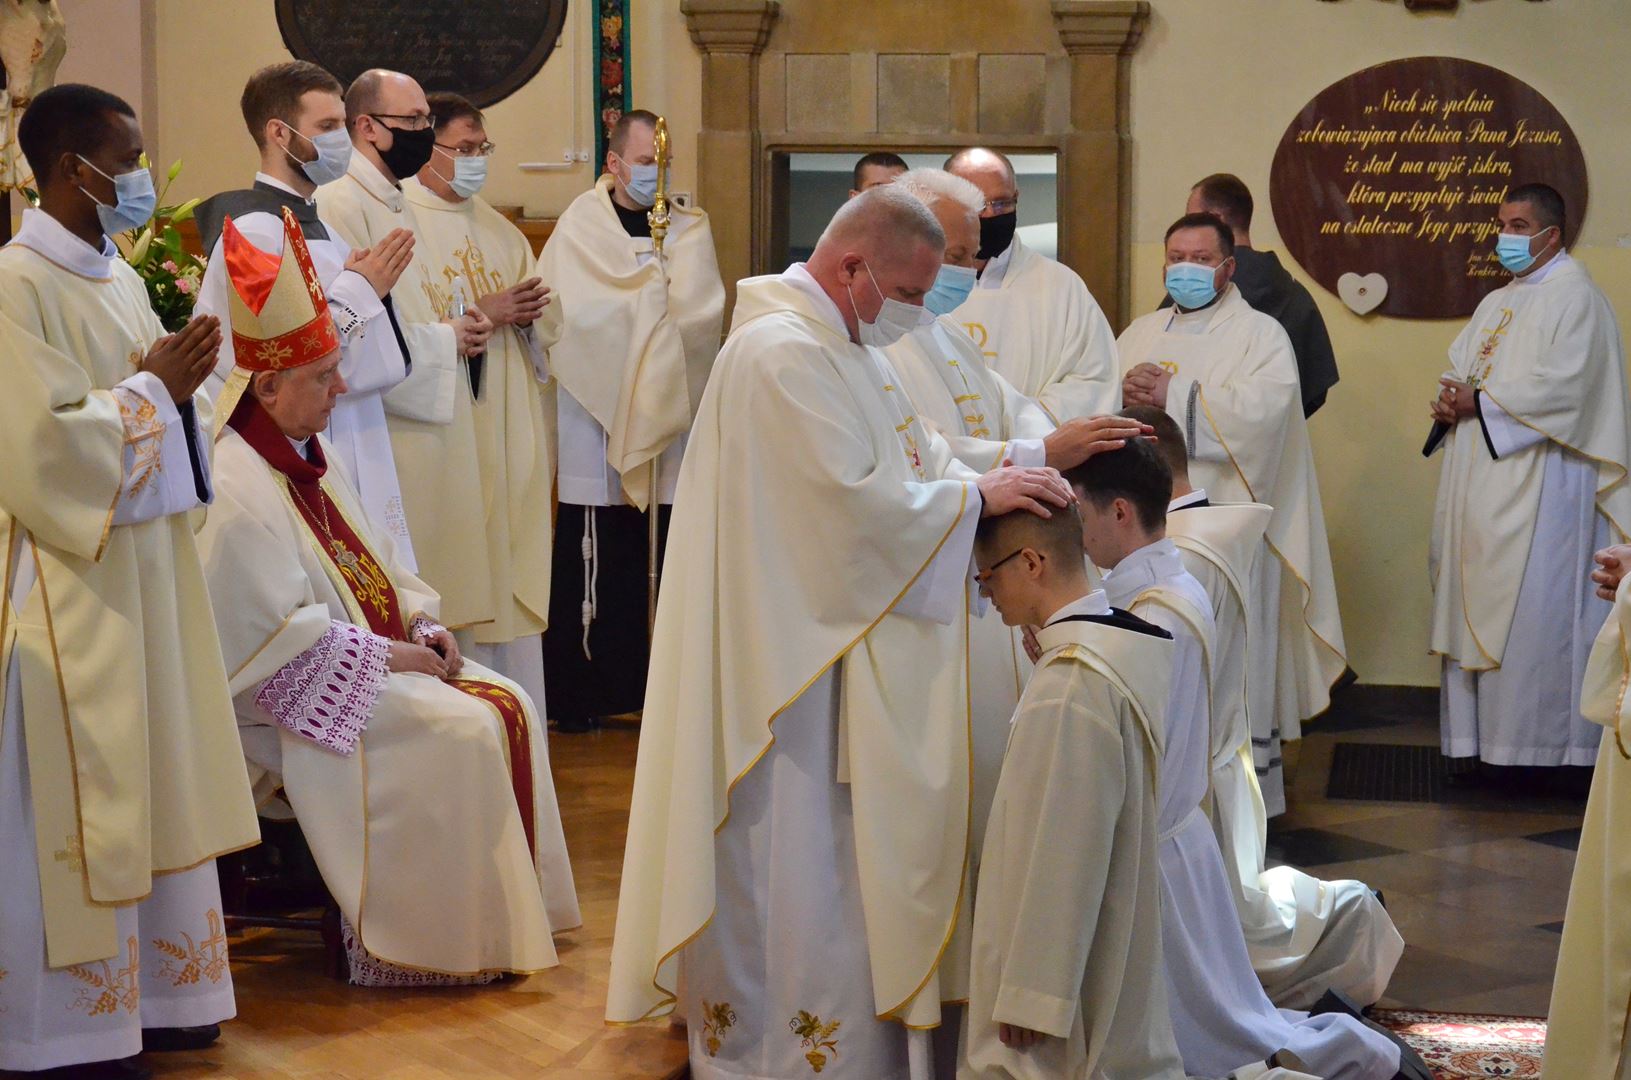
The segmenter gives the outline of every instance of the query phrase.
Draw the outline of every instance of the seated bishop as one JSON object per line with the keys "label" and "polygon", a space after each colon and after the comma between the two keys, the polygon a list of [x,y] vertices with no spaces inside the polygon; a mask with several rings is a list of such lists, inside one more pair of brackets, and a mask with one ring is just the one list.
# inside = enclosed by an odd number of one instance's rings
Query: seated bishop
{"label": "seated bishop", "polygon": [[532,973],[558,963],[551,934],[580,924],[541,724],[529,697],[516,685],[462,657],[451,634],[436,622],[437,594],[402,567],[392,540],[372,525],[321,434],[344,386],[339,341],[298,225],[285,210],[285,243],[280,257],[256,249],[227,219],[221,247],[232,281],[228,298],[236,365],[219,398],[216,434],[217,500],[200,538],[247,761],[263,815],[294,813],[339,910],[351,981],[360,985],[441,985],[491,981],[504,973]]}

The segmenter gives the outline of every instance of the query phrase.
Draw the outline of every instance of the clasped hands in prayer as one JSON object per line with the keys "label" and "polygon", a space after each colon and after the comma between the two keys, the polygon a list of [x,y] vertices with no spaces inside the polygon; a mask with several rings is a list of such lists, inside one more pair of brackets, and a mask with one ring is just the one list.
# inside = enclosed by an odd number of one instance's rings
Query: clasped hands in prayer
{"label": "clasped hands in prayer", "polygon": [[1135,366],[1124,375],[1122,395],[1124,406],[1146,405],[1166,409],[1168,387],[1174,374],[1156,364],[1145,362]]}
{"label": "clasped hands in prayer", "polygon": [[442,679],[455,678],[462,669],[462,656],[453,634],[444,628],[420,634],[421,643],[391,642],[387,669],[394,673],[419,673]]}
{"label": "clasped hands in prayer", "polygon": [[179,331],[156,341],[139,365],[139,370],[154,374],[165,387],[178,407],[187,403],[215,368],[222,335],[219,317],[201,315],[193,318]]}

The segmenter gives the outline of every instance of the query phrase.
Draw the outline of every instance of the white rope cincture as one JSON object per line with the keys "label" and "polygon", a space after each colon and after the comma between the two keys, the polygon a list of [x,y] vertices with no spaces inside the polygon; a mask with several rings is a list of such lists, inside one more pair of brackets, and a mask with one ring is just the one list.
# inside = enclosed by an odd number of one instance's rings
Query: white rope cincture
{"label": "white rope cincture", "polygon": [[590,630],[597,613],[598,601],[598,531],[595,506],[587,506],[585,516],[585,525],[581,545],[581,549],[584,566],[584,599],[581,607],[583,630],[582,648],[586,659],[593,660],[589,642]]}

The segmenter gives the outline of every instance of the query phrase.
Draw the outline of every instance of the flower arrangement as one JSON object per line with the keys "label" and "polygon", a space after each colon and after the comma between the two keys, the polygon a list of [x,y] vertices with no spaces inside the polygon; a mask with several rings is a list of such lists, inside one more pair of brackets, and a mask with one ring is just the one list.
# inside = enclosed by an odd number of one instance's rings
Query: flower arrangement
{"label": "flower arrangement", "polygon": [[[191,219],[201,199],[196,198],[177,205],[165,205],[165,197],[182,169],[182,160],[177,160],[169,167],[164,186],[158,197],[158,208],[144,227],[126,232],[120,247],[127,261],[145,281],[151,305],[166,331],[173,333],[183,329],[191,317],[206,264],[206,260],[186,250],[178,226]],[[145,154],[142,159],[143,167],[150,167]]]}

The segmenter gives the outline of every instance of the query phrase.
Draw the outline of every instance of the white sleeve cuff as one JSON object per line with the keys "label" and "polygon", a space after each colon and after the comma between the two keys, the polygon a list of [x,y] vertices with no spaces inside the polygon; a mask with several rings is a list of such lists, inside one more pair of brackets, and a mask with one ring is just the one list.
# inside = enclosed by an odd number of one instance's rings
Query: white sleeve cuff
{"label": "white sleeve cuff", "polygon": [[1046,465],[1046,451],[1045,440],[1041,438],[1011,439],[1008,444],[1007,458],[1013,465],[1023,467],[1042,467]]}
{"label": "white sleeve cuff", "polygon": [[1478,418],[1482,424],[1487,446],[1497,459],[1505,458],[1517,452],[1545,441],[1547,436],[1513,417],[1497,402],[1486,393],[1478,393],[1476,397]]}
{"label": "white sleeve cuff", "polygon": [[[119,500],[112,519],[113,525],[131,525],[190,510],[206,504],[209,494],[207,442],[196,421],[196,409],[188,408],[184,416],[157,375],[143,370],[120,382],[112,391],[124,424],[123,479]],[[185,426],[189,420],[194,429],[190,440]]]}

